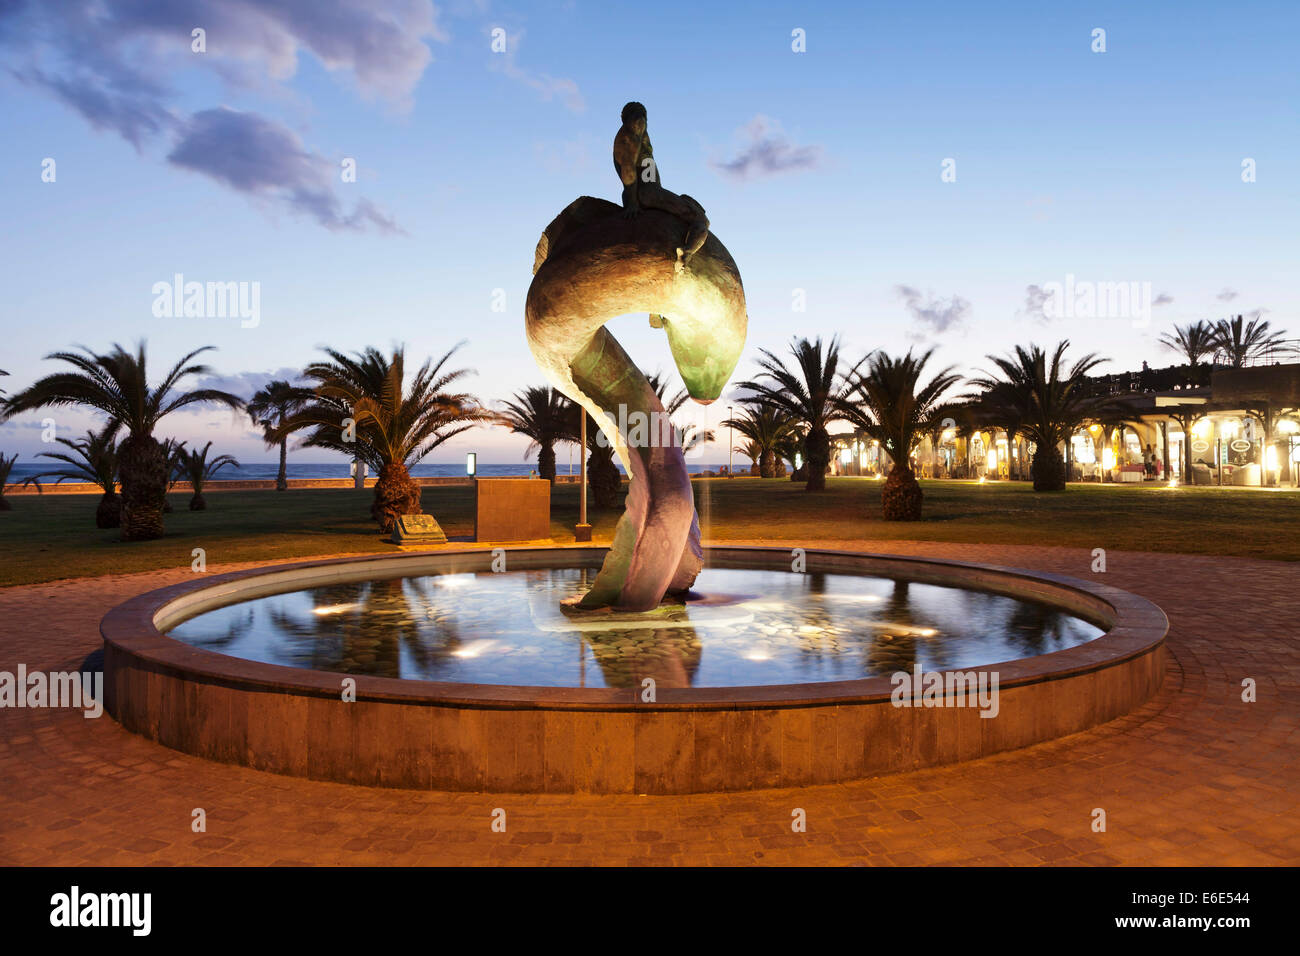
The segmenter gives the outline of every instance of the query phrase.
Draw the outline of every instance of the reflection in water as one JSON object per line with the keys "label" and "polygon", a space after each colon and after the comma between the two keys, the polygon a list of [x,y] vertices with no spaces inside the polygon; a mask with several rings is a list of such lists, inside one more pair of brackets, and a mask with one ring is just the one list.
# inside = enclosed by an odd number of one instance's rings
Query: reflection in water
{"label": "reflection in water", "polygon": [[1048,606],[988,593],[911,582],[837,574],[705,569],[690,602],[640,614],[565,611],[560,601],[588,590],[592,569],[550,569],[500,574],[480,573],[342,583],[266,597],[207,611],[172,628],[172,637],[222,653],[277,664],[342,673],[476,683],[637,688],[647,676],[663,687],[755,685],[855,679],[900,671],[969,668],[1063,649],[1100,636],[1101,629]]}

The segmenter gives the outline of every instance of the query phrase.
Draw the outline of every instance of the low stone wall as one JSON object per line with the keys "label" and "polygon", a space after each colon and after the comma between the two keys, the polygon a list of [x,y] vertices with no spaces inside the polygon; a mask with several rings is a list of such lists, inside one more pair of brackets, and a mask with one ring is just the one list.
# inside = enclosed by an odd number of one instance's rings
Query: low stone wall
{"label": "low stone wall", "polygon": [[[201,610],[267,594],[336,582],[489,569],[491,552],[478,550],[313,562],[222,575],[141,595],[104,617],[106,708],[124,727],[186,753],[284,774],[357,784],[416,789],[664,794],[833,783],[987,756],[1071,734],[1122,715],[1147,700],[1163,681],[1167,620],[1156,605],[1119,589],[1054,575],[939,561],[808,550],[807,571],[870,574],[982,589],[1054,604],[1108,628],[1102,637],[1074,648],[969,670],[999,673],[999,712],[991,719],[966,706],[895,707],[889,678],[777,686],[660,689],[655,704],[640,703],[638,690],[527,687],[444,683],[356,676],[356,702],[341,701],[342,675],[252,662],[193,648],[160,633]],[[605,549],[510,549],[510,568],[596,566]],[[709,566],[789,569],[789,550],[732,547],[708,549]]]}
{"label": "low stone wall", "polygon": [[[10,485],[5,490],[5,495],[38,494],[102,494],[101,488],[93,484],[81,482],[64,482],[60,484],[41,484],[41,493],[33,486]],[[228,491],[259,490],[273,490],[277,487],[274,479],[245,479],[241,480],[216,480],[205,483],[204,493]],[[354,482],[352,478],[324,479],[288,479],[288,489],[354,489]],[[466,476],[437,476],[433,477],[416,477],[412,479],[420,487],[443,486],[472,486],[474,479]],[[172,493],[188,492],[193,489],[189,481],[177,481],[170,489]],[[365,480],[365,488],[373,488],[377,478],[371,477]]]}

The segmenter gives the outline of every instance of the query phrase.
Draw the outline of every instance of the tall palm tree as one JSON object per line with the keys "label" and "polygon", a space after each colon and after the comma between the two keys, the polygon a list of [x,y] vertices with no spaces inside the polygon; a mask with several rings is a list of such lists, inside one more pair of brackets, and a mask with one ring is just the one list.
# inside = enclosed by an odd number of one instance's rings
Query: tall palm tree
{"label": "tall palm tree", "polygon": [[1270,322],[1258,318],[1245,322],[1243,314],[1230,319],[1221,319],[1214,325],[1214,344],[1216,349],[1224,353],[1233,368],[1242,368],[1250,360],[1284,346],[1286,333],[1270,331]]}
{"label": "tall palm tree", "polygon": [[1050,356],[1038,346],[1018,347],[1007,357],[987,356],[1001,373],[1000,379],[989,376],[973,379],[970,384],[983,390],[981,405],[1008,406],[1019,419],[1021,432],[1036,445],[1032,467],[1034,491],[1057,491],[1066,489],[1065,461],[1058,447],[1067,441],[1085,420],[1102,416],[1128,406],[1108,396],[1089,394],[1086,377],[1089,372],[1107,360],[1090,353],[1066,369],[1063,363],[1069,340],[1062,340]]}
{"label": "tall palm tree", "polygon": [[128,432],[117,448],[122,489],[121,529],[123,541],[151,540],[163,535],[163,516],[169,469],[163,448],[152,432],[162,418],[180,409],[199,404],[216,404],[239,410],[244,403],[238,396],[216,389],[178,390],[181,379],[211,373],[210,366],[190,363],[193,358],[213,347],[198,348],[181,358],[154,388],[148,384],[146,343],[141,341],[133,355],[117,344],[107,354],[97,354],[83,347],[81,352],[55,352],[45,357],[71,364],[73,371],[52,373],[9,399],[0,412],[0,422],[18,413],[53,406],[81,406],[98,410]]}
{"label": "tall palm tree", "polygon": [[1202,320],[1181,326],[1175,326],[1173,333],[1163,333],[1158,340],[1165,347],[1181,354],[1186,358],[1189,366],[1196,368],[1205,357],[1212,355],[1216,347],[1216,330],[1209,322]]}
{"label": "tall palm tree", "polygon": [[232,455],[224,454],[209,460],[207,456],[213,442],[209,441],[202,449],[180,450],[177,472],[190,482],[193,494],[189,504],[189,511],[206,510],[206,500],[202,492],[206,483],[212,479],[218,471],[227,466],[239,467],[237,460]]}
{"label": "tall palm tree", "polygon": [[5,496],[4,492],[8,483],[10,473],[18,457],[17,453],[9,457],[7,457],[0,453],[0,511],[7,511],[12,510],[12,506]]}
{"label": "tall palm tree", "polygon": [[515,394],[512,401],[503,402],[503,410],[495,416],[496,423],[508,428],[513,432],[528,437],[531,441],[525,452],[525,458],[537,451],[538,475],[553,483],[556,476],[555,444],[562,442],[578,441],[571,431],[574,418],[573,403],[557,389],[545,386],[531,386]]}
{"label": "tall palm tree", "polygon": [[23,482],[35,484],[39,494],[41,479],[54,478],[56,484],[69,480],[92,483],[98,486],[103,492],[96,509],[96,527],[103,529],[120,527],[121,501],[117,494],[118,460],[116,442],[117,425],[111,422],[98,432],[88,430],[82,439],[55,438],[56,442],[68,448],[70,453],[44,452],[37,456],[63,462],[67,467],[30,476]]}
{"label": "tall palm tree", "polygon": [[778,478],[777,467],[782,447],[795,435],[796,423],[782,411],[765,402],[751,401],[742,405],[740,413],[722,422],[720,427],[733,429],[746,439],[753,450],[751,455],[758,467],[760,478]]}
{"label": "tall palm tree", "polygon": [[911,453],[933,423],[938,413],[947,407],[941,403],[943,395],[961,379],[951,365],[937,373],[924,385],[920,384],[921,375],[934,350],[914,357],[910,349],[905,356],[895,358],[879,350],[866,357],[847,374],[851,394],[843,402],[843,417],[878,442],[894,461],[882,491],[882,513],[885,520],[919,520],[922,512],[923,493],[911,466]]}
{"label": "tall palm tree", "polygon": [[824,348],[822,338],[811,341],[806,338],[795,338],[789,347],[795,364],[789,369],[776,354],[764,349],[758,362],[761,372],[757,379],[741,383],[738,387],[751,391],[757,399],[771,405],[805,428],[803,439],[803,459],[807,468],[806,492],[825,490],[825,478],[830,459],[828,424],[841,419],[845,387],[839,378],[839,339],[835,336]]}
{"label": "tall palm tree", "polygon": [[350,356],[332,349],[323,349],[330,359],[309,364],[303,376],[316,382],[313,401],[274,431],[277,436],[302,428],[312,429],[303,446],[335,450],[370,466],[378,474],[371,513],[385,532],[391,532],[399,516],[422,513],[419,487],[410,476],[409,468],[451,438],[492,417],[470,393],[449,391],[451,385],[473,372],[469,369],[443,370],[460,345],[454,346],[435,363],[428,359],[407,382],[404,346],[395,347],[390,357],[371,347]]}
{"label": "tall palm tree", "polygon": [[284,380],[273,380],[253,395],[246,407],[247,414],[263,429],[263,439],[268,447],[279,446],[279,466],[276,482],[277,490],[287,490],[287,453],[288,433],[282,433],[277,439],[277,430],[291,417],[305,408],[314,396],[312,389],[294,385]]}

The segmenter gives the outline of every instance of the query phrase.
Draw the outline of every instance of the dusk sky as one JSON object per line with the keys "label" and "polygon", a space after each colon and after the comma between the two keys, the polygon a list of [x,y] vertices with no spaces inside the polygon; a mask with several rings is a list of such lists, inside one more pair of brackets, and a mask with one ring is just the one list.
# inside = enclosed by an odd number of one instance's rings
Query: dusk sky
{"label": "dusk sky", "polygon": [[[736,380],[749,376],[759,347],[784,352],[792,335],[842,335],[847,356],[937,345],[936,364],[976,370],[987,353],[1069,337],[1075,356],[1092,350],[1112,359],[1107,372],[1177,361],[1155,341],[1171,324],[1254,312],[1300,338],[1296,276],[1300,256],[1299,7],[1297,3],[749,4],[745,15],[710,15],[706,4],[496,3],[357,0],[0,1],[0,70],[3,327],[0,388],[11,393],[59,367],[43,355],[81,343],[100,351],[146,337],[155,375],[191,348],[208,344],[219,384],[246,397],[272,377],[290,377],[326,345],[347,351],[402,342],[420,360],[466,340],[454,362],[478,370],[467,386],[491,405],[542,378],[523,339],[523,308],[539,232],[578,195],[620,198],[610,151],[624,101],[643,101],[664,185],[699,199],[744,277],[751,326]],[[155,316],[153,286],[180,274],[188,281],[259,283],[261,321]],[[1042,311],[1042,289],[1073,282],[1135,282],[1151,290],[1150,316],[1052,318]],[[166,418],[158,434],[206,442],[247,462],[273,459],[246,418],[215,410]],[[526,441],[497,428],[477,430],[444,446],[430,461],[520,461]],[[61,410],[20,416],[0,428],[0,449],[27,459],[41,450],[39,420],[52,413],[64,434],[83,431],[90,418]],[[666,340],[641,315],[619,318],[610,327],[646,371],[673,370]],[[206,53],[192,52],[194,28],[205,30]],[[356,182],[341,181],[344,160],[356,160]],[[297,461],[331,461],[327,452],[302,451]],[[493,29],[504,30],[506,52],[493,53]],[[793,30],[804,31],[806,52],[794,52]]]}

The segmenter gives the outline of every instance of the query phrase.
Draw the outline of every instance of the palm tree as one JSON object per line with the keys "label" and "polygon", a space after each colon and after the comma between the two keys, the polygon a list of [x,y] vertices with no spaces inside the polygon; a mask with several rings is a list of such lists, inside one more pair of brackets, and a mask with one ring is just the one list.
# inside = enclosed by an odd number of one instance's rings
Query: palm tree
{"label": "palm tree", "polygon": [[0,511],[7,511],[12,510],[12,505],[5,497],[4,493],[8,482],[9,476],[18,457],[17,453],[10,457],[6,457],[0,452]]}
{"label": "palm tree", "polygon": [[172,513],[173,509],[169,496],[177,482],[183,477],[181,464],[185,454],[186,441],[168,437],[160,442],[166,464],[166,472],[168,476],[163,509],[164,513]]}
{"label": "palm tree", "polygon": [[312,363],[304,371],[303,376],[316,382],[313,401],[275,430],[276,437],[301,428],[313,428],[303,446],[335,450],[370,466],[378,474],[371,513],[385,532],[391,532],[399,516],[422,513],[419,487],[410,476],[409,468],[451,438],[492,417],[471,394],[447,390],[454,383],[473,371],[468,369],[443,371],[458,344],[434,363],[428,359],[407,383],[403,345],[395,347],[390,357],[371,347],[349,356],[332,349],[324,349],[330,360]]}
{"label": "palm tree", "polygon": [[572,433],[573,403],[557,389],[544,386],[532,386],[516,394],[511,401],[503,402],[504,410],[495,416],[496,423],[508,428],[514,433],[528,437],[531,441],[525,452],[525,459],[536,450],[538,454],[538,475],[553,483],[556,476],[555,445],[560,442],[577,441]]}
{"label": "palm tree", "polygon": [[110,421],[99,433],[88,430],[83,438],[74,441],[66,438],[55,438],[72,453],[44,452],[37,455],[65,463],[68,467],[33,475],[24,480],[24,484],[33,483],[41,493],[41,479],[54,478],[56,484],[69,480],[92,483],[98,486],[103,492],[96,509],[96,527],[103,529],[120,527],[121,501],[117,494],[118,457],[115,439],[118,427]]}
{"label": "palm tree", "polygon": [[1175,326],[1173,333],[1163,333],[1158,341],[1167,348],[1180,353],[1187,359],[1187,364],[1193,368],[1198,367],[1202,359],[1212,354],[1216,347],[1216,334],[1214,326],[1203,320],[1181,326]]}
{"label": "palm tree", "polygon": [[221,455],[209,460],[207,456],[213,442],[209,441],[203,448],[186,451],[180,448],[177,468],[179,474],[183,476],[190,482],[193,494],[189,504],[189,511],[206,510],[206,500],[202,493],[204,485],[215,476],[218,471],[227,466],[239,467],[239,463],[230,455]]}
{"label": "palm tree", "polygon": [[246,407],[247,414],[263,429],[263,439],[268,447],[279,446],[279,468],[276,481],[277,490],[287,490],[287,451],[288,433],[283,433],[276,438],[278,428],[294,415],[302,410],[314,396],[312,389],[296,386],[285,380],[273,380],[253,395]]}
{"label": "palm tree", "polygon": [[[942,395],[961,379],[951,366],[940,371],[923,386],[918,383],[934,349],[914,358],[910,349],[905,356],[895,358],[879,350],[868,355],[849,372],[850,397],[843,401],[843,417],[879,443],[894,461],[882,491],[882,513],[885,520],[919,520],[922,512],[923,493],[911,467],[910,457],[913,450],[946,406],[941,404]],[[866,372],[858,371],[865,362]]]}
{"label": "palm tree", "polygon": [[244,405],[240,397],[218,389],[177,390],[181,379],[211,373],[209,365],[191,363],[192,358],[213,347],[198,348],[181,358],[154,388],[148,385],[146,344],[141,340],[134,355],[115,344],[107,354],[97,354],[83,347],[81,352],[55,352],[45,357],[69,363],[75,370],[51,374],[11,398],[4,404],[0,422],[18,413],[53,406],[85,406],[105,413],[109,421],[127,429],[127,434],[117,448],[122,489],[121,527],[123,541],[158,539],[163,533],[163,514],[169,471],[163,447],[152,434],[161,419],[179,409],[198,404],[220,404],[236,410]]}
{"label": "palm tree", "polygon": [[803,457],[807,470],[806,492],[825,490],[825,478],[830,459],[830,441],[827,426],[841,418],[845,388],[838,378],[839,338],[832,338],[823,354],[823,340],[819,337],[813,341],[803,338],[793,339],[790,350],[795,360],[794,369],[787,368],[776,354],[764,349],[758,362],[761,372],[759,379],[741,383],[739,387],[753,392],[756,399],[772,406],[806,429],[803,438]]}
{"label": "palm tree", "polygon": [[1111,413],[1126,406],[1108,396],[1089,394],[1086,374],[1107,360],[1089,353],[1067,370],[1063,366],[1063,357],[1070,341],[1062,340],[1049,358],[1043,349],[1032,344],[1028,349],[1019,345],[1008,357],[988,356],[1001,373],[1001,378],[984,377],[971,380],[971,384],[983,390],[980,400],[983,406],[1005,406],[1019,418],[1019,431],[1035,444],[1032,470],[1034,491],[1063,491],[1066,484],[1065,462],[1059,449],[1085,420]]}
{"label": "palm tree", "polygon": [[[723,421],[720,427],[732,428],[748,441],[746,454],[750,454],[758,468],[760,477],[767,478],[778,477],[777,464],[780,460],[782,447],[794,434],[797,424],[783,412],[772,405],[763,402],[751,401],[742,405],[740,414]],[[752,454],[748,449],[749,445],[753,450]]]}
{"label": "palm tree", "polygon": [[1243,314],[1231,319],[1221,319],[1214,326],[1214,347],[1224,353],[1233,368],[1242,368],[1251,360],[1275,349],[1283,348],[1286,340],[1284,332],[1272,332],[1268,321],[1256,318],[1245,324]]}

